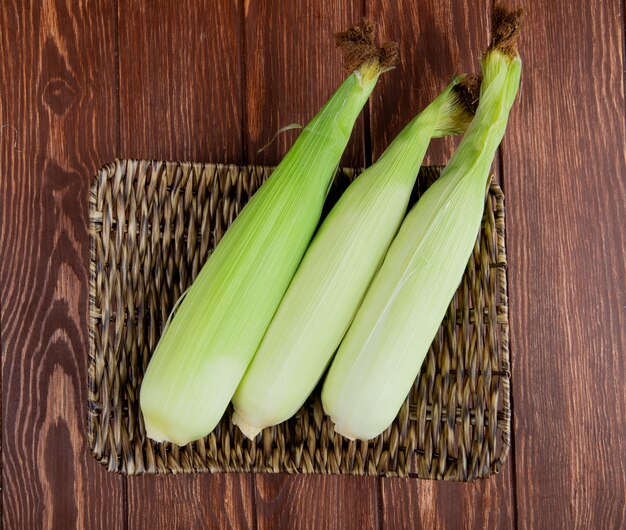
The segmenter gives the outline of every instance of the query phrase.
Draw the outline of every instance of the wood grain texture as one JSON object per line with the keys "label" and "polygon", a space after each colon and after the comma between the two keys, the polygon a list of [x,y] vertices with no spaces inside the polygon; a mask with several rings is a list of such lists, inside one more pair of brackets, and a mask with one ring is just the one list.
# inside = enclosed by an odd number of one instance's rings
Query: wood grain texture
{"label": "wood grain texture", "polygon": [[[367,15],[380,22],[386,35],[400,43],[401,63],[397,69],[381,80],[379,89],[371,99],[371,145],[375,160],[395,136],[413,116],[430,103],[457,72],[480,72],[480,57],[489,42],[491,7],[486,1],[481,3],[426,0],[420,2],[379,0],[370,0],[367,4]],[[515,527],[512,465],[510,459],[498,477],[475,484],[455,484],[451,483],[381,479],[382,513],[382,527],[391,529],[412,528],[484,528],[505,529]],[[459,139],[433,140],[426,158],[428,164],[446,164]]]}
{"label": "wood grain texture", "polygon": [[255,514],[252,508],[253,490],[253,475],[217,474],[215,475],[149,476],[128,478],[129,486],[129,529],[174,529],[187,530],[216,529],[229,528],[234,529],[255,528]]}
{"label": "wood grain texture", "polygon": [[87,200],[89,181],[99,165],[114,155],[116,120],[114,92],[114,2],[47,1],[39,2],[4,2],[0,12],[2,70],[0,74],[2,102],[1,173],[2,223],[0,239],[2,367],[3,525],[6,529],[123,528],[122,479],[106,473],[88,454],[86,438],[87,285],[88,263]]}
{"label": "wood grain texture", "polygon": [[376,478],[366,477],[347,477],[315,475],[286,476],[256,475],[257,490],[256,494],[257,522],[259,530],[292,529],[360,529],[367,530],[379,528]]}
{"label": "wood grain texture", "polygon": [[382,528],[390,530],[415,529],[431,530],[436,529],[485,529],[502,530],[514,528],[514,500],[511,485],[512,464],[510,459],[499,474],[492,478],[474,483],[463,483],[394,479],[382,479],[382,495],[383,501],[382,518]]}
{"label": "wood grain texture", "polygon": [[[247,163],[275,166],[280,161],[299,133],[297,129],[282,133],[261,152],[258,151],[268,144],[280,128],[295,123],[306,125],[348,75],[342,68],[341,52],[335,47],[334,33],[348,28],[362,17],[361,0],[327,0],[322,2],[310,0],[296,2],[254,1],[246,0],[245,5],[245,108],[244,143],[247,150]],[[360,167],[363,163],[363,119],[359,118],[341,163],[348,167]]]}
{"label": "wood grain texture", "polygon": [[[125,155],[150,158],[200,161],[241,162],[243,157],[241,134],[242,126],[242,8],[237,2],[187,1],[174,3],[163,0],[149,3],[120,0],[118,7],[120,51],[119,61],[120,97],[120,152]],[[251,476],[232,474],[217,475],[169,476],[153,480],[149,477],[128,480],[129,528],[245,528],[254,526],[253,481]]]}
{"label": "wood grain texture", "polygon": [[218,2],[207,0],[137,2],[133,0],[119,0],[119,85],[121,142],[120,157],[237,163],[241,161],[242,91],[242,34],[241,30],[242,12],[238,2],[231,0]]}
{"label": "wood grain texture", "polygon": [[519,2],[529,12],[520,49],[524,62],[522,91],[503,144],[504,181],[508,199],[508,235],[510,302],[516,430],[517,498],[519,526],[523,528],[626,528],[626,460],[624,454],[626,435],[626,403],[623,380],[626,373],[626,273],[624,262],[626,211],[623,57],[624,38],[621,1],[557,2],[526,0]]}
{"label": "wood grain texture", "polygon": [[[247,162],[272,165],[278,163],[299,132],[293,131],[280,134],[274,142],[259,154],[259,150],[270,141],[278,129],[293,122],[304,125],[311,119],[347,75],[342,69],[340,52],[335,47],[333,33],[345,29],[362,18],[361,2],[332,0],[321,2],[307,0],[303,2],[246,1],[245,6],[245,117],[244,140]],[[343,477],[313,476],[292,477],[283,475],[255,475],[257,519],[258,528],[373,528],[378,492],[375,479],[356,479]],[[364,163],[363,140],[363,119],[359,118],[341,163],[359,166]]]}

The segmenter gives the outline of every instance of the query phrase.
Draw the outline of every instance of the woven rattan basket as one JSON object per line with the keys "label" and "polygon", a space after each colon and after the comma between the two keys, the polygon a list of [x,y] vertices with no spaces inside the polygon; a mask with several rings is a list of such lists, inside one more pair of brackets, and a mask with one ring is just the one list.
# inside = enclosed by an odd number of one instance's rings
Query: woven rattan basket
{"label": "woven rattan basket", "polygon": [[[230,422],[230,408],[216,429],[204,439],[183,447],[147,440],[138,401],[143,374],[174,303],[196,276],[205,260],[248,199],[271,172],[272,168],[148,161],[120,160],[101,168],[90,189],[89,213],[91,248],[89,307],[89,444],[94,457],[109,470],[127,474],[238,471],[398,476],[467,481],[497,473],[509,450],[510,428],[508,327],[503,193],[496,184],[491,184],[481,232],[462,281],[426,359],[422,371],[393,424],[381,436],[368,442],[352,442],[334,433],[331,420],[324,415],[317,390],[292,420],[265,430],[253,442],[246,439]],[[329,198],[329,207],[358,171],[347,169],[339,171]],[[416,187],[414,200],[439,174],[438,168],[423,168]]]}

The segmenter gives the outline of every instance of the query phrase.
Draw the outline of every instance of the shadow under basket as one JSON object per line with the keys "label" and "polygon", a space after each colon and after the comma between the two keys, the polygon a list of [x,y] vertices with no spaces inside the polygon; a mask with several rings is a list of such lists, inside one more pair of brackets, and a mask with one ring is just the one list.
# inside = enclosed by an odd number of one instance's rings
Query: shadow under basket
{"label": "shadow under basket", "polygon": [[[498,472],[510,449],[510,373],[506,270],[504,196],[497,184],[490,185],[482,226],[464,276],[413,387],[392,425],[380,436],[367,442],[349,440],[335,433],[330,418],[324,414],[318,387],[297,414],[288,421],[265,430],[251,442],[231,423],[231,406],[211,435],[182,447],[167,443],[157,443],[147,438],[139,405],[139,391],[145,369],[175,302],[195,278],[208,256],[247,201],[271,172],[273,168],[174,162],[118,160],[102,168],[91,185],[89,207],[90,255],[89,313],[88,440],[94,457],[109,470],[130,475],[201,472],[307,473],[411,477],[465,481],[486,477]],[[326,205],[325,213],[359,171],[345,168],[338,172]],[[428,167],[421,170],[411,203],[439,176],[440,168]]]}

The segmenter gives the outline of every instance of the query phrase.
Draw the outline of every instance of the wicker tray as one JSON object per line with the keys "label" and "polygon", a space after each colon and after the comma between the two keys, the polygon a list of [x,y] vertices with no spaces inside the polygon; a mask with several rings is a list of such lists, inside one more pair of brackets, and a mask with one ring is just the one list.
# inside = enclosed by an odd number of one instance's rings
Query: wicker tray
{"label": "wicker tray", "polygon": [[[324,415],[317,390],[295,417],[279,426],[265,429],[255,441],[248,441],[230,422],[230,408],[216,429],[204,439],[183,447],[147,440],[138,404],[138,394],[144,371],[174,303],[193,280],[207,257],[244,204],[270,173],[272,168],[148,161],[118,160],[102,168],[91,186],[89,209],[91,247],[89,309],[88,439],[93,456],[109,470],[127,474],[237,471],[402,476],[465,481],[486,477],[498,471],[508,452],[510,439],[509,364],[503,193],[497,185],[491,184],[482,230],[462,282],[433,343],[421,373],[391,428],[370,442],[352,442],[334,433],[331,420]],[[339,171],[329,197],[328,208],[358,171],[347,169]],[[440,174],[438,168],[422,168],[415,192],[416,197]]]}

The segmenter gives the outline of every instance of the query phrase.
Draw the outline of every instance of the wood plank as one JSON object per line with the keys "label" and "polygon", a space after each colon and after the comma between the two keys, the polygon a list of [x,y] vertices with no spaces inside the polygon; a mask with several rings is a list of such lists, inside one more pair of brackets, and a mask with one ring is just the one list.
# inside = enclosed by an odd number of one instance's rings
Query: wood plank
{"label": "wood plank", "polygon": [[3,527],[12,529],[103,528],[123,528],[122,479],[105,471],[89,454],[86,437],[87,367],[87,293],[89,242],[87,227],[87,204],[89,184],[98,167],[114,156],[117,124],[115,106],[115,31],[113,2],[74,2],[67,0],[27,2],[8,0],[0,11],[2,70],[0,74],[1,112],[1,198],[0,267],[2,358]]}
{"label": "wood plank", "polygon": [[521,45],[524,65],[522,93],[503,143],[503,164],[508,204],[508,238],[510,301],[516,420],[517,494],[519,525],[524,528],[626,528],[626,460],[624,456],[626,406],[623,381],[626,370],[626,319],[624,294],[626,233],[626,174],[624,120],[624,38],[621,0],[596,0],[588,2],[556,2],[525,0],[517,2],[527,9],[528,16]]}
{"label": "wood plank", "polygon": [[[245,3],[246,81],[244,144],[247,149],[246,158],[249,163],[274,165],[279,162],[298,134],[298,130],[281,133],[271,145],[259,153],[259,149],[270,141],[278,129],[292,123],[306,124],[315,114],[345,77],[341,64],[341,55],[334,45],[333,32],[346,29],[363,16],[360,1],[343,2],[336,0],[321,1],[307,0],[299,3],[262,1]],[[373,528],[376,522],[377,491],[375,479],[360,479],[343,477],[309,476],[292,477],[283,475],[260,474],[255,476],[258,528]],[[361,117],[357,123],[342,163],[359,166],[364,163],[363,140],[363,121]]]}
{"label": "wood plank", "polygon": [[[162,0],[149,3],[119,0],[119,25],[120,53],[120,152],[127,157],[241,163],[243,156],[241,145],[242,106],[241,29],[243,14],[236,2],[220,2],[188,0],[174,3]],[[241,528],[254,527],[253,484],[251,476],[232,474],[128,478],[129,528]]]}
{"label": "wood plank", "polygon": [[221,474],[215,475],[154,476],[129,477],[129,529],[206,529],[229,528],[237,529],[254,527],[255,513],[250,507],[253,501],[253,476],[244,474]]}
{"label": "wood plank", "polygon": [[346,477],[315,475],[308,476],[266,475],[256,475],[256,501],[258,530],[293,529],[360,529],[367,530],[379,527],[376,478],[368,477]]}
{"label": "wood plank", "polygon": [[174,159],[192,161],[237,163],[241,161],[242,92],[241,43],[242,12],[238,2],[201,0],[138,2],[130,0],[119,0],[119,44],[121,52],[119,56],[121,157]]}
{"label": "wood plank", "polygon": [[434,529],[487,529],[502,530],[514,527],[514,507],[511,488],[512,478],[512,465],[510,459],[499,474],[494,477],[474,483],[462,483],[396,479],[382,479],[382,497],[384,501],[382,513],[382,528],[392,530],[408,528],[429,530]]}
{"label": "wood plank", "polygon": [[[371,101],[371,142],[374,159],[381,154],[395,136],[413,116],[426,106],[458,72],[479,72],[481,54],[488,44],[491,8],[483,3],[479,9],[475,4],[465,2],[424,0],[417,3],[410,1],[370,0],[367,5],[368,15],[381,23],[384,34],[400,43],[401,65],[381,81],[380,90],[375,93]],[[388,479],[381,479],[382,513],[382,526],[388,528],[514,528],[513,476],[510,460],[499,475],[475,484],[468,484]],[[445,164],[458,144],[458,139],[433,140],[424,164]]]}

